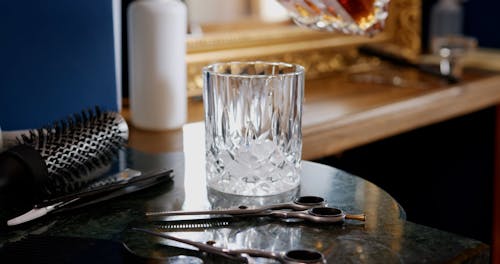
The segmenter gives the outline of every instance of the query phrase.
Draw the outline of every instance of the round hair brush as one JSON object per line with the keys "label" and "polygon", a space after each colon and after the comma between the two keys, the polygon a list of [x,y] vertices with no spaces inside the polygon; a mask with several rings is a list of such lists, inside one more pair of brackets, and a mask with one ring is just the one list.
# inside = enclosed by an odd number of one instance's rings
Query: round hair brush
{"label": "round hair brush", "polygon": [[123,117],[114,112],[101,112],[97,107],[95,111],[85,111],[67,119],[56,122],[53,126],[33,130],[19,137],[17,145],[0,154],[0,208],[12,208],[23,205],[29,206],[44,199],[69,193],[79,190],[102,175],[103,169],[115,158],[118,151],[125,143],[128,138],[128,127]]}

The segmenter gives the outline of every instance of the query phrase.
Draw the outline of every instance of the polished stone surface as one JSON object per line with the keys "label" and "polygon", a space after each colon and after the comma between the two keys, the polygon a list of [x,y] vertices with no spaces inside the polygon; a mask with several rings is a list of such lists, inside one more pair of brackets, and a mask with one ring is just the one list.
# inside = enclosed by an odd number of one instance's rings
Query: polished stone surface
{"label": "polished stone surface", "polygon": [[[127,157],[127,167],[146,170],[163,167],[173,168],[175,172],[174,181],[139,192],[88,207],[50,215],[30,223],[4,230],[0,234],[0,243],[18,240],[29,234],[41,234],[53,236],[72,236],[119,240],[125,242],[128,247],[140,255],[162,259],[169,258],[174,263],[196,263],[199,257],[208,262],[220,263],[220,259],[204,256],[184,245],[131,231],[130,227],[146,227],[180,237],[203,242],[211,240],[218,246],[232,248],[254,248],[278,251],[301,248],[321,250],[330,263],[415,263],[429,262],[436,263],[454,261],[458,262],[469,261],[489,262],[489,247],[481,242],[406,221],[405,210],[387,193],[370,182],[331,167],[307,161],[303,162],[301,188],[279,196],[256,198],[224,195],[206,188],[201,160],[193,156],[186,159],[183,153],[148,154],[129,150]],[[179,217],[164,217],[148,218],[143,215],[147,211],[170,210],[190,210],[264,204],[288,201],[299,195],[312,195],[324,197],[330,206],[339,208],[348,213],[366,213],[366,223],[348,220],[340,224],[327,225],[302,222],[294,222],[265,218],[231,221],[226,226],[212,220],[187,222],[190,226],[180,225]],[[190,258],[177,258],[178,254],[194,256]]]}

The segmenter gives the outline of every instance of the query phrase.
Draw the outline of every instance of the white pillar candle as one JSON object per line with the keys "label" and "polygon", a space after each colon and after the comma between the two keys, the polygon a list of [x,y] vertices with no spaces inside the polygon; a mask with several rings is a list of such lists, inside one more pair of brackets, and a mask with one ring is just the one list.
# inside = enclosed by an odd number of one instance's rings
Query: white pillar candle
{"label": "white pillar candle", "polygon": [[179,128],[186,122],[187,116],[186,58],[187,11],[184,4],[177,0],[140,0],[132,3],[128,9],[129,79],[129,98],[132,124],[137,127],[152,130],[162,130]]}

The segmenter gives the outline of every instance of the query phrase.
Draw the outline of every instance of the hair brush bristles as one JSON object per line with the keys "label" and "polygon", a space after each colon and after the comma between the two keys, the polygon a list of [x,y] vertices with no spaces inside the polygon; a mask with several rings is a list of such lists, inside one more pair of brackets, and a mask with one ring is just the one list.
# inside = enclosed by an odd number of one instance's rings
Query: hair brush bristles
{"label": "hair brush bristles", "polygon": [[128,138],[128,127],[124,119],[116,112],[101,112],[97,107],[94,111],[89,110],[57,122],[50,126],[30,131],[18,138],[19,143],[31,146],[39,152],[47,166],[48,172],[48,182],[43,188],[47,195],[56,195],[75,191],[92,181],[102,174],[102,168],[109,165]]}

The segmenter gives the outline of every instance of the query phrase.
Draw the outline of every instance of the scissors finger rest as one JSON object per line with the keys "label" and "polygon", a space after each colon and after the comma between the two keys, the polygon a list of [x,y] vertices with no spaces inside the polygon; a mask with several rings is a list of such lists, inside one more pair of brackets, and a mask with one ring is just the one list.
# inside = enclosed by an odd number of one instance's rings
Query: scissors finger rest
{"label": "scissors finger rest", "polygon": [[266,214],[260,214],[260,216],[268,216],[280,218],[292,218],[301,219],[309,222],[320,223],[335,223],[344,221],[345,219],[349,219],[361,221],[365,221],[365,214],[360,214],[356,215],[346,214],[341,210],[336,208],[330,207],[315,207],[305,211],[271,211]]}

